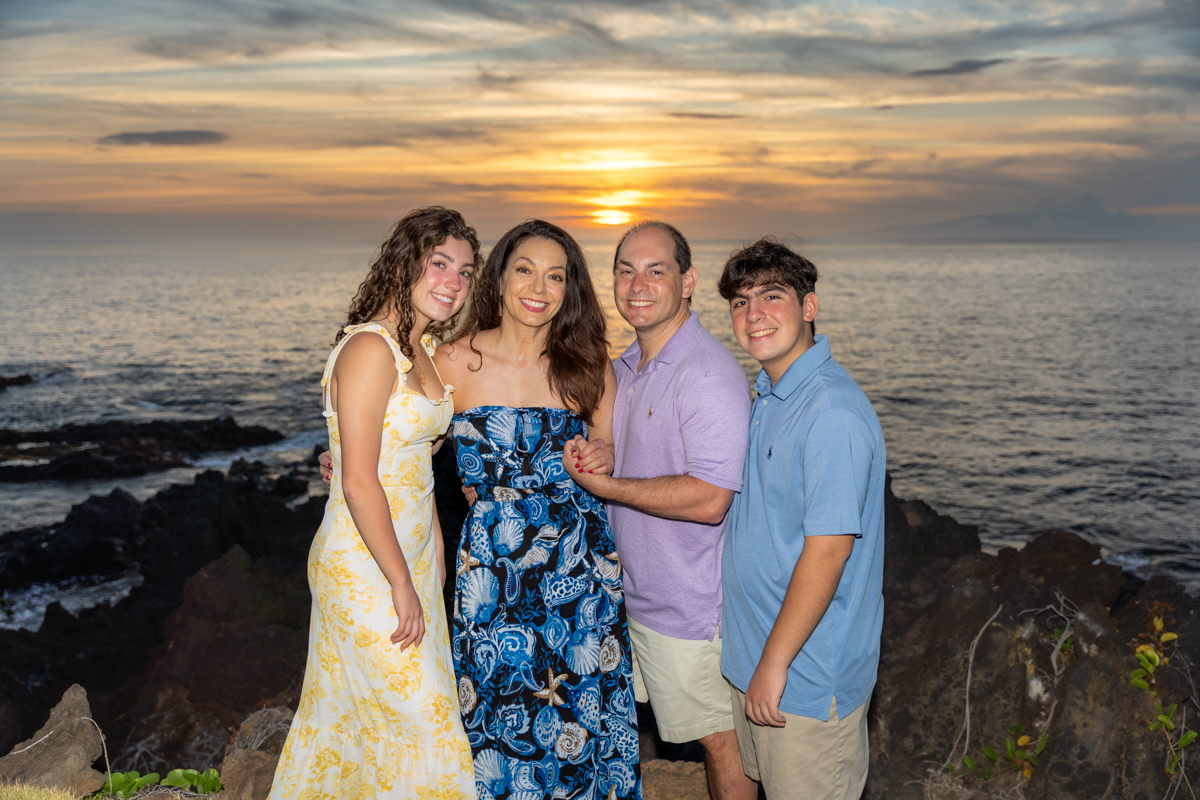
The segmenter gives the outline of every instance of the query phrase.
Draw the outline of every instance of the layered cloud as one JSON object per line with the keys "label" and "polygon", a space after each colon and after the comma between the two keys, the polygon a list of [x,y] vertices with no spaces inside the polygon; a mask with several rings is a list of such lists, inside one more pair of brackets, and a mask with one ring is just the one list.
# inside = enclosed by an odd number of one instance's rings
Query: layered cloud
{"label": "layered cloud", "polygon": [[461,206],[489,233],[525,216],[542,214],[581,228],[644,213],[671,217],[699,234],[822,233],[1030,209],[1038,200],[1097,195],[1112,209],[1200,217],[1200,153],[1195,143],[1200,67],[1200,6],[1193,0],[1106,2],[938,2],[878,3],[584,2],[457,0],[436,3],[131,0],[120,5],[69,1],[0,3],[0,100],[7,111],[0,121],[0,210],[314,216],[384,220],[419,202]]}

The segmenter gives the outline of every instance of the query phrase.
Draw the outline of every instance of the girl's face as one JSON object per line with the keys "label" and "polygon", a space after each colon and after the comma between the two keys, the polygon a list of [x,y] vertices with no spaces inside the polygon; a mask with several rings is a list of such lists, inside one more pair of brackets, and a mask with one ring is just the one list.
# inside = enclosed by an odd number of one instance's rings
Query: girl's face
{"label": "girl's face", "polygon": [[538,238],[527,238],[517,245],[510,256],[503,275],[501,288],[503,313],[521,324],[531,327],[540,327],[549,323],[561,308],[565,294],[567,254],[561,246],[550,240]]}
{"label": "girl's face", "polygon": [[431,322],[445,322],[455,315],[462,307],[468,297],[471,278],[474,271],[474,253],[469,243],[457,238],[448,238],[445,242],[432,248],[426,256],[423,275],[413,284],[411,303],[419,325],[424,317],[426,326]]}

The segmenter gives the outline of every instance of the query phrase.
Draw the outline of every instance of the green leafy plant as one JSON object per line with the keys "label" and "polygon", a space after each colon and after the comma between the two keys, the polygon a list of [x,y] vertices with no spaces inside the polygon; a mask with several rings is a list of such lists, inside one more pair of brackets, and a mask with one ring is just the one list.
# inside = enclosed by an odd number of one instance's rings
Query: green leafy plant
{"label": "green leafy plant", "polygon": [[173,769],[161,783],[165,786],[171,786],[189,790],[199,794],[211,794],[224,789],[216,769],[209,768],[203,773],[190,769]]}
{"label": "green leafy plant", "polygon": [[159,783],[159,773],[150,773],[142,777],[137,771],[127,772],[107,773],[105,782],[97,794],[102,795],[114,795],[127,800],[142,788]]}
{"label": "green leafy plant", "polygon": [[99,800],[113,796],[128,800],[136,795],[140,790],[152,785],[159,785],[177,788],[199,794],[212,794],[224,789],[217,771],[211,768],[202,773],[191,769],[176,769],[169,772],[166,778],[160,781],[159,773],[152,773],[142,776],[137,771],[108,773],[104,784],[98,792],[90,796],[87,800]]}

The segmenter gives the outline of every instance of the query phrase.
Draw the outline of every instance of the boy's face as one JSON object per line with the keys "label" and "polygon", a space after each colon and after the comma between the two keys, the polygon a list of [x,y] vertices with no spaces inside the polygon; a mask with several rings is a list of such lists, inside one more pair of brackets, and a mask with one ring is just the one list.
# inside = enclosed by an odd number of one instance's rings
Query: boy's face
{"label": "boy's face", "polygon": [[740,289],[730,302],[731,323],[739,345],[765,368],[773,381],[777,380],[792,362],[813,344],[811,328],[807,323],[815,319],[817,308],[816,294],[810,292],[801,300],[793,288],[783,284],[771,283]]}

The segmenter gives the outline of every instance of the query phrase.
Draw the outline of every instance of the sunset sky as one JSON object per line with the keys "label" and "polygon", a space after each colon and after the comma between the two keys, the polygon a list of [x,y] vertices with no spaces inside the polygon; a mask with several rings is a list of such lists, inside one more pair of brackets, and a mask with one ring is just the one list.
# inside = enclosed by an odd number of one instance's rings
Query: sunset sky
{"label": "sunset sky", "polygon": [[1107,207],[1195,226],[1200,220],[1200,0],[853,2],[493,2],[487,0],[312,2],[236,0],[0,0],[0,215],[37,222],[128,214],[130,219],[215,220],[270,229],[286,224],[357,234],[420,204],[438,203],[459,208],[489,237],[526,215],[545,216],[584,232],[650,215],[677,221],[691,236],[740,237],[766,232],[817,236],[980,214],[1022,211],[1091,194]]}

